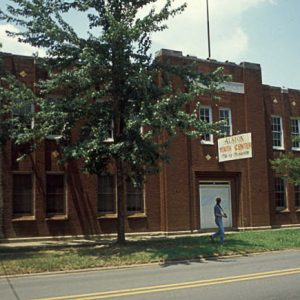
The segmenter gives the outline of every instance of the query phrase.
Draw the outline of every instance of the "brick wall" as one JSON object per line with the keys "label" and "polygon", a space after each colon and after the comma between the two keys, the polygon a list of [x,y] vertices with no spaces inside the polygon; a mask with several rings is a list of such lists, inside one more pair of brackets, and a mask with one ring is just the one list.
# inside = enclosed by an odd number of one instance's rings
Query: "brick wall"
{"label": "brick wall", "polygon": [[[295,118],[300,116],[300,90],[295,90],[275,87],[264,85],[264,96],[266,111],[266,131],[271,133],[271,116],[274,115],[281,117],[282,119],[284,142],[284,150],[274,150],[272,147],[271,135],[267,136],[268,150],[268,157],[270,160],[279,157],[281,153],[288,152],[292,152],[298,157],[300,153],[297,151],[292,151],[292,145],[291,132],[290,119],[294,117]],[[269,195],[271,211],[271,225],[278,226],[296,224],[300,224],[300,208],[295,206],[294,186],[290,183],[286,183],[286,209],[282,210],[276,210],[274,195],[274,182],[275,174],[269,167],[269,181],[270,195]]]}
{"label": "brick wall", "polygon": [[[126,224],[127,232],[196,230],[200,230],[200,218],[199,181],[226,181],[230,183],[233,221],[233,228],[291,224],[300,224],[300,214],[294,204],[292,185],[287,186],[288,210],[283,212],[276,211],[274,201],[273,173],[268,160],[278,156],[278,151],[273,151],[272,146],[270,116],[274,114],[283,116],[284,125],[285,149],[291,149],[290,129],[289,118],[300,115],[300,91],[288,90],[283,93],[281,89],[262,84],[260,65],[245,62],[239,65],[228,62],[224,63],[208,60],[202,60],[191,57],[185,57],[179,52],[163,50],[158,57],[162,60],[167,60],[174,64],[189,64],[195,62],[199,64],[199,70],[205,72],[214,70],[221,65],[227,74],[232,74],[232,81],[243,84],[245,93],[224,91],[220,102],[214,103],[207,97],[201,98],[201,104],[212,106],[213,120],[219,120],[219,107],[230,108],[232,116],[233,135],[252,132],[253,158],[219,163],[218,158],[217,140],[215,136],[213,145],[203,145],[199,139],[192,140],[183,136],[176,137],[170,147],[171,164],[163,164],[160,174],[148,176],[145,186],[145,213],[129,217]],[[20,149],[8,143],[5,149],[5,161],[3,167],[5,174],[5,213],[4,228],[6,237],[96,234],[116,232],[116,216],[101,216],[97,214],[97,177],[81,173],[81,162],[71,162],[64,166],[58,166],[59,151],[53,141],[47,140],[35,153],[18,164],[15,160]],[[34,193],[34,217],[15,218],[12,214],[12,176],[13,172],[32,172],[35,178]],[[45,179],[48,172],[64,172],[66,176],[67,198],[67,215],[59,217],[48,217],[45,212]],[[37,69],[32,58],[28,57],[4,54],[5,67],[31,88],[40,73]],[[194,109],[192,104],[184,109],[190,111]],[[175,85],[182,87],[181,83],[176,78]]]}

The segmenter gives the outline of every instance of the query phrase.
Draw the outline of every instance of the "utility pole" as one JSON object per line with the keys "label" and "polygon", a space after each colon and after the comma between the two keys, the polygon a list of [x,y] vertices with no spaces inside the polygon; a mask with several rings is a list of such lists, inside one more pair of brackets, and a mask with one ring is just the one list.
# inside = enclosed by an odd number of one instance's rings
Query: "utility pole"
{"label": "utility pole", "polygon": [[210,34],[209,19],[209,9],[208,0],[206,0],[207,14],[207,28],[208,44],[208,58],[211,58],[211,54],[210,41]]}

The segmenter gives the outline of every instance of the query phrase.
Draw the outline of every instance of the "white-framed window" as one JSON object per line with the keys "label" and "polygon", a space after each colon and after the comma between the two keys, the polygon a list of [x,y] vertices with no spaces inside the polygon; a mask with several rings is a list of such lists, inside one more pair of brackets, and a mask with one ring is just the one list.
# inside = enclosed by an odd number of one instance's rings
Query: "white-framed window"
{"label": "white-framed window", "polygon": [[65,174],[63,173],[54,173],[50,172],[46,174],[46,214],[49,215],[66,215],[66,199],[65,178]]}
{"label": "white-framed window", "polygon": [[283,179],[279,177],[275,177],[275,203],[276,209],[282,209],[286,208],[286,198],[285,187],[285,183]]}
{"label": "white-framed window", "polygon": [[[212,110],[210,106],[201,106],[199,112],[200,121],[201,120],[207,122],[205,123],[211,124],[213,120],[212,119]],[[202,137],[201,143],[206,144],[213,144],[213,135],[210,133],[204,133]]]}
{"label": "white-framed window", "polygon": [[299,151],[300,149],[300,122],[299,118],[291,118],[291,130],[292,146],[292,150],[296,150]]}
{"label": "white-framed window", "polygon": [[219,111],[219,117],[220,121],[224,121],[226,123],[221,126],[221,131],[225,136],[229,136],[232,135],[232,123],[231,110],[228,108],[220,108]]}
{"label": "white-framed window", "polygon": [[33,173],[13,173],[13,180],[12,203],[13,216],[33,216],[34,212],[33,206],[34,200],[33,202],[34,197],[33,190]]}
{"label": "white-framed window", "polygon": [[273,116],[271,117],[272,135],[272,141],[273,149],[284,149],[283,135],[283,131],[282,118],[278,116]]}

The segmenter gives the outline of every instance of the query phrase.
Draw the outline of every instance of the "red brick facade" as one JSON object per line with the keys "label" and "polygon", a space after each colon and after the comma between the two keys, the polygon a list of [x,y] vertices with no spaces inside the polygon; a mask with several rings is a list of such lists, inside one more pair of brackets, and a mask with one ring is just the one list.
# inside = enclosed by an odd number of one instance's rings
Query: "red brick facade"
{"label": "red brick facade", "polygon": [[[201,71],[210,71],[222,66],[227,74],[231,74],[234,85],[222,92],[222,101],[214,103],[207,97],[201,98],[201,104],[209,109],[213,121],[219,120],[219,111],[223,108],[231,112],[232,134],[252,133],[252,158],[222,162],[218,162],[218,149],[216,136],[211,144],[204,144],[198,139],[193,140],[179,135],[170,146],[171,164],[163,166],[160,174],[148,177],[145,186],[143,211],[129,214],[126,226],[126,232],[160,232],[205,230],[209,227],[202,228],[201,213],[202,205],[198,184],[207,187],[206,191],[214,191],[214,186],[228,187],[229,202],[231,206],[232,221],[230,227],[237,228],[290,225],[300,225],[300,209],[297,205],[292,184],[284,184],[284,207],[278,209],[275,199],[274,174],[270,166],[270,160],[278,156],[280,152],[292,149],[291,129],[290,118],[300,116],[300,90],[287,90],[262,84],[260,65],[249,63],[234,64],[229,62],[224,63],[181,56],[181,52],[165,50],[161,50],[158,55],[158,59],[169,60],[175,64],[186,64],[196,61]],[[4,231],[5,237],[77,235],[112,233],[116,232],[116,214],[97,214],[97,177],[84,174],[80,171],[80,163],[70,163],[64,167],[58,166],[57,161],[58,153],[53,141],[45,140],[44,144],[32,155],[18,164],[15,159],[18,150],[9,143],[5,146],[5,157],[3,166],[5,199],[4,206]],[[13,174],[33,174],[33,209],[31,215],[16,217],[13,213]],[[46,214],[45,204],[46,174],[65,174],[66,207],[64,215]],[[4,54],[5,67],[32,88],[38,76],[33,58]],[[284,150],[273,150],[272,145],[272,133],[271,116],[281,117],[282,121]],[[185,108],[190,111],[194,108],[190,106]]]}

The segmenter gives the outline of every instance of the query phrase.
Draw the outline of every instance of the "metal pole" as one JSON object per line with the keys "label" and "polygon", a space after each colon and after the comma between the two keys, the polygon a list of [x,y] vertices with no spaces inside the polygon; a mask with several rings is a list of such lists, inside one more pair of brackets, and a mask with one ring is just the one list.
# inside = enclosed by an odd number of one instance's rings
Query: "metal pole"
{"label": "metal pole", "polygon": [[209,11],[208,0],[206,0],[207,12],[207,27],[208,43],[208,58],[212,57],[211,56],[210,40],[210,34],[209,19]]}

